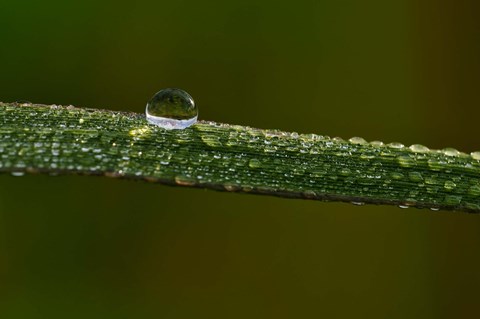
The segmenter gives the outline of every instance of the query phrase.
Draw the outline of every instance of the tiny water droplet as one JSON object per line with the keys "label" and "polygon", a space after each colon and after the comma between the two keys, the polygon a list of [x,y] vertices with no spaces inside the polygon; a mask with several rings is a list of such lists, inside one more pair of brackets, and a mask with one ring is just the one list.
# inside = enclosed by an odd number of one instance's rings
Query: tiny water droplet
{"label": "tiny water droplet", "polygon": [[431,169],[435,171],[440,171],[443,167],[445,163],[436,159],[429,159],[427,163],[430,168]]}
{"label": "tiny water droplet", "polygon": [[253,189],[253,187],[249,185],[244,185],[242,188],[243,191],[246,192],[251,192]]}
{"label": "tiny water droplet", "polygon": [[470,153],[471,157],[476,160],[480,160],[480,151],[478,151]]}
{"label": "tiny water droplet", "polygon": [[224,187],[225,190],[229,192],[235,192],[241,189],[238,185],[232,184],[225,184]]}
{"label": "tiny water droplet", "polygon": [[222,143],[220,141],[219,137],[213,134],[208,134],[202,133],[200,136],[203,142],[209,146],[212,147],[222,147]]}
{"label": "tiny water droplet", "polygon": [[326,173],[327,175],[327,171],[323,169],[319,168],[316,168],[312,169],[311,173],[312,177],[318,178],[319,177],[323,177]]}
{"label": "tiny water droplet", "polygon": [[425,178],[425,183],[429,185],[434,185],[439,184],[439,181],[433,176],[429,176]]}
{"label": "tiny water droplet", "polygon": [[373,146],[378,147],[384,146],[384,143],[381,141],[372,141],[369,143]]}
{"label": "tiny water droplet", "polygon": [[404,148],[404,145],[400,143],[396,142],[391,142],[393,143],[389,143],[388,146],[388,147],[396,149],[400,149]]}
{"label": "tiny water droplet", "polygon": [[398,156],[397,159],[398,163],[403,167],[410,167],[414,165],[415,164],[415,160],[412,157],[405,155],[401,156]]}
{"label": "tiny water droplet", "polygon": [[465,205],[466,208],[469,209],[476,211],[480,210],[480,206],[478,204],[469,202],[466,202]]}
{"label": "tiny water droplet", "polygon": [[317,197],[317,193],[314,191],[310,190],[306,190],[303,194],[305,198],[310,199],[315,199]]}
{"label": "tiny water droplet", "polygon": [[367,144],[366,140],[360,137],[353,137],[349,139],[349,142],[354,144],[358,144],[362,145],[363,144]]}
{"label": "tiny water droplet", "polygon": [[438,190],[439,192],[439,187],[437,186],[431,186],[429,185],[425,187],[427,192],[427,193],[432,194],[437,194]]}
{"label": "tiny water droplet", "polygon": [[462,200],[462,196],[452,195],[446,195],[444,199],[445,204],[450,205],[458,205],[460,204]]}
{"label": "tiny water droplet", "polygon": [[250,159],[249,163],[249,167],[252,168],[257,168],[261,167],[261,163],[258,159],[252,158],[254,159]]}
{"label": "tiny water droplet", "polygon": [[446,181],[445,180],[444,187],[447,190],[453,190],[456,186],[456,184],[452,181],[448,181],[450,180]]}
{"label": "tiny water droplet", "polygon": [[480,185],[474,185],[469,188],[468,193],[473,196],[480,196]]}
{"label": "tiny water droplet", "polygon": [[17,104],[21,106],[28,106],[32,105],[32,102],[25,100],[20,100],[16,101]]}
{"label": "tiny water droplet", "polygon": [[425,146],[418,144],[414,144],[409,147],[409,149],[412,151],[418,153],[424,153],[429,152],[429,148]]}
{"label": "tiny water droplet", "polygon": [[421,173],[419,172],[411,171],[413,172],[409,172],[409,179],[414,182],[419,182],[423,181],[423,177]]}
{"label": "tiny water droplet", "polygon": [[364,204],[366,203],[357,201],[353,201],[350,203],[357,206],[361,206],[366,205]]}
{"label": "tiny water droplet", "polygon": [[442,150],[443,153],[448,156],[457,156],[461,153],[459,151],[453,148],[446,148]]}
{"label": "tiny water droplet", "polygon": [[192,97],[186,92],[180,89],[172,88],[167,88],[156,93],[146,105],[146,115],[147,121],[165,129],[184,129],[196,123],[198,115],[198,110]]}
{"label": "tiny water droplet", "polygon": [[16,177],[20,177],[25,175],[25,172],[21,171],[15,171],[11,172],[11,175]]}
{"label": "tiny water droplet", "polygon": [[369,160],[375,158],[375,155],[371,153],[370,154],[362,153],[361,153],[359,157],[360,159],[365,160]]}
{"label": "tiny water droplet", "polygon": [[175,175],[175,181],[177,185],[184,186],[191,186],[195,185],[195,180],[192,178],[188,176],[181,175],[177,175],[176,177]]}
{"label": "tiny water droplet", "polygon": [[404,175],[402,173],[398,172],[392,172],[391,174],[391,178],[397,180],[403,179],[404,177]]}

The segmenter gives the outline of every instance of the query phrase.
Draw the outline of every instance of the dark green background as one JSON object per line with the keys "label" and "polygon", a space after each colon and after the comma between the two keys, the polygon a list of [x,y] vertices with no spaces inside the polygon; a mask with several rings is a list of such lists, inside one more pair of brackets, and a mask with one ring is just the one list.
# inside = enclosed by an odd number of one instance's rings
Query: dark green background
{"label": "dark green background", "polygon": [[[0,176],[0,318],[320,318],[471,318],[478,314],[480,299],[480,216],[448,212],[315,202],[213,192],[91,177],[4,176]],[[407,144],[420,143],[433,148],[454,147],[467,152],[479,150],[478,127],[480,112],[480,11],[476,1],[417,0],[395,1],[374,0],[274,1],[40,1],[0,0],[0,100],[6,102],[19,100],[143,112],[146,101],[162,87],[180,87],[190,92],[199,107],[201,119],[260,127],[344,137],[361,136],[369,140],[397,141]]]}

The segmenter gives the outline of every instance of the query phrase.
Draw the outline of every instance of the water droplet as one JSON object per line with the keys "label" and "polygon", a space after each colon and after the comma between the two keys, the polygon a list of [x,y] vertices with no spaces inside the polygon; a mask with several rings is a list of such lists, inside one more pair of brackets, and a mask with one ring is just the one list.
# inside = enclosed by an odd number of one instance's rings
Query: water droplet
{"label": "water droplet", "polygon": [[426,186],[426,189],[427,193],[431,194],[435,194],[438,193],[439,189],[439,187],[437,186]]}
{"label": "water droplet", "polygon": [[406,155],[402,156],[398,156],[397,159],[398,163],[403,167],[410,167],[414,165],[415,164],[415,160],[411,157]]}
{"label": "water droplet", "polygon": [[429,159],[428,161],[428,165],[430,168],[431,169],[435,171],[440,171],[443,167],[445,163],[440,161],[436,159]]}
{"label": "water droplet", "polygon": [[475,196],[480,196],[480,185],[474,185],[470,187],[468,191],[469,194]]}
{"label": "water droplet", "polygon": [[253,189],[253,187],[249,185],[244,185],[242,188],[243,191],[246,192],[251,192]]}
{"label": "water droplet", "polygon": [[196,123],[198,115],[198,110],[191,96],[186,92],[180,89],[172,88],[167,88],[156,93],[146,105],[146,118],[150,123],[166,129],[184,129]]}
{"label": "water droplet", "polygon": [[238,185],[232,184],[225,184],[224,187],[225,190],[229,192],[235,192],[241,189]]}
{"label": "water droplet", "polygon": [[391,142],[393,143],[389,143],[388,146],[388,147],[396,149],[400,149],[404,148],[404,145],[400,143],[396,142]]}
{"label": "water droplet", "polygon": [[480,210],[480,206],[478,204],[469,202],[466,202],[465,205],[466,208],[469,209],[476,211],[479,211]]}
{"label": "water droplet", "polygon": [[462,197],[463,196],[451,195],[447,195],[444,200],[446,205],[459,205],[461,203]]}
{"label": "water droplet", "polygon": [[203,142],[209,146],[212,147],[222,147],[222,143],[220,141],[219,137],[213,134],[208,134],[202,133],[200,136]]}
{"label": "water droplet", "polygon": [[457,156],[461,153],[459,151],[453,148],[446,148],[442,150],[443,153],[448,156]]}
{"label": "water droplet", "polygon": [[29,101],[25,100],[19,100],[15,102],[17,103],[17,104],[21,106],[29,106],[33,104]]}
{"label": "water droplet", "polygon": [[456,186],[456,184],[452,181],[446,181],[444,184],[444,188],[447,190],[453,190]]}
{"label": "water droplet", "polygon": [[480,160],[480,151],[478,151],[470,153],[471,157],[476,160]]}
{"label": "water droplet", "polygon": [[459,156],[460,154],[460,152],[453,148],[449,147],[448,148],[444,148],[442,151],[442,153],[448,156]]}
{"label": "water droplet", "polygon": [[372,141],[369,143],[373,146],[378,147],[384,146],[384,143],[381,141]]}
{"label": "water droplet", "polygon": [[355,144],[367,144],[366,140],[360,137],[353,137],[349,139],[349,142]]}
{"label": "water droplet", "polygon": [[323,169],[319,168],[315,168],[313,169],[312,169],[311,173],[312,177],[316,178],[321,177],[322,177],[327,174],[327,171]]}
{"label": "water droplet", "polygon": [[421,182],[423,181],[423,177],[421,173],[419,172],[415,172],[416,171],[412,172],[409,172],[409,179],[414,182]]}
{"label": "water droplet", "polygon": [[195,185],[195,180],[192,178],[188,176],[181,175],[177,175],[176,177],[175,175],[175,181],[177,185],[184,186],[191,186]]}
{"label": "water droplet", "polygon": [[404,175],[402,173],[398,172],[392,172],[391,174],[391,178],[397,180],[403,179],[404,177]]}
{"label": "water droplet", "polygon": [[249,163],[249,167],[252,168],[257,168],[261,167],[261,163],[258,159],[252,158],[254,159],[250,159]]}
{"label": "water droplet", "polygon": [[365,160],[369,160],[375,158],[375,156],[376,155],[372,154],[361,153],[359,157],[360,159]]}
{"label": "water droplet", "polygon": [[311,190],[306,190],[303,194],[305,198],[310,199],[314,199],[318,196],[316,192]]}
{"label": "water droplet", "polygon": [[409,149],[412,151],[418,153],[424,153],[429,152],[429,148],[425,146],[418,144],[414,144],[409,147]]}
{"label": "water droplet", "polygon": [[357,201],[353,201],[350,203],[357,206],[361,206],[366,205],[364,204],[366,203]]}
{"label": "water droplet", "polygon": [[[268,145],[266,147],[265,145],[264,152],[267,153],[274,153],[276,152],[278,148],[276,146]],[[304,149],[300,149],[300,152],[303,153],[307,153],[308,151]]]}
{"label": "water droplet", "polygon": [[25,172],[21,171],[15,171],[11,172],[11,175],[16,177],[20,177],[25,175]]}
{"label": "water droplet", "polygon": [[425,178],[425,183],[429,185],[434,185],[439,184],[439,181],[433,176],[429,176]]}

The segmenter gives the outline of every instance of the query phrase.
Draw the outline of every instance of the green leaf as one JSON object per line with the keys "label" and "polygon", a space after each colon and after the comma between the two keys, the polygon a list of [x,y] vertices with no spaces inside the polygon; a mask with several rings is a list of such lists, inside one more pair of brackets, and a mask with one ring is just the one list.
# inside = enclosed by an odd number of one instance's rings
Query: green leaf
{"label": "green leaf", "polygon": [[139,114],[51,105],[0,103],[0,171],[18,175],[26,173],[79,174],[135,179],[171,185],[198,187],[224,191],[271,195],[283,197],[345,202],[398,205],[404,207],[430,208],[474,212],[480,212],[480,153],[464,154],[453,149],[431,150],[419,144],[408,148],[398,143],[384,145],[380,142],[368,143],[361,138],[353,138],[348,141],[314,134],[307,135],[201,121],[185,130],[166,130],[147,123],[144,116]]}

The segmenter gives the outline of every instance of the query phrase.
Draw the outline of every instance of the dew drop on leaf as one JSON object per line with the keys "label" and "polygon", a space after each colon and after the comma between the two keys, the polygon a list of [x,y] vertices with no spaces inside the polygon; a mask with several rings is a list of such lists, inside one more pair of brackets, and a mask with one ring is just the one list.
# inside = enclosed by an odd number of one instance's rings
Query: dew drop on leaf
{"label": "dew drop on leaf", "polygon": [[184,129],[196,123],[198,115],[198,110],[192,97],[186,92],[180,89],[172,88],[167,88],[156,93],[146,105],[146,115],[147,121],[165,129]]}
{"label": "dew drop on leaf", "polygon": [[412,152],[419,153],[425,153],[429,152],[429,148],[425,146],[418,144],[414,144],[409,147],[409,148]]}
{"label": "dew drop on leaf", "polygon": [[480,160],[480,152],[477,151],[475,152],[470,153],[471,157],[476,160]]}

